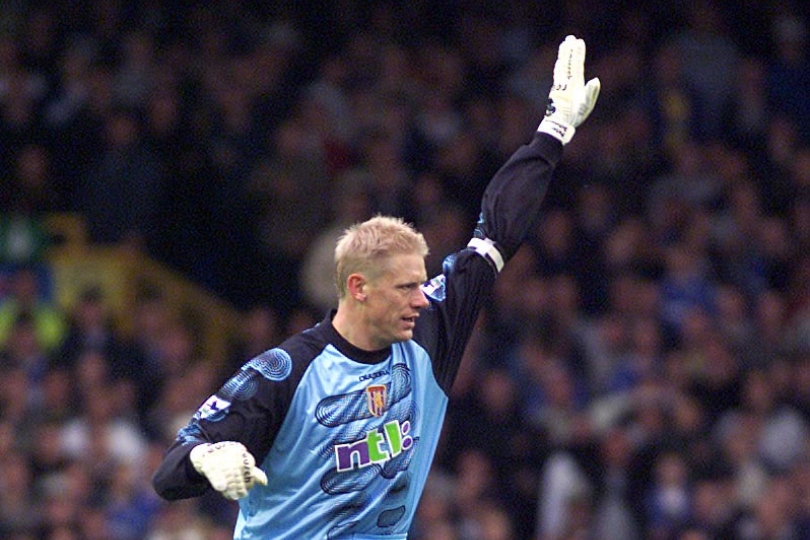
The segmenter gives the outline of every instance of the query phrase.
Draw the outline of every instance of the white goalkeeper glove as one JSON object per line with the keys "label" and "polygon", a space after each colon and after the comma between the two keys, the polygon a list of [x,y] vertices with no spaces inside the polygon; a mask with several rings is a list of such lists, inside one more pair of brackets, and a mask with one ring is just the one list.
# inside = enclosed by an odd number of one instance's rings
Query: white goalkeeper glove
{"label": "white goalkeeper glove", "polygon": [[228,499],[235,500],[245,497],[250,489],[256,484],[267,485],[267,476],[261,469],[255,466],[255,459],[252,455],[241,443],[232,441],[224,441],[216,443],[204,443],[193,448],[189,455],[191,463],[198,472],[206,477],[214,489]]}
{"label": "white goalkeeper glove", "polygon": [[560,44],[553,74],[553,85],[549,94],[549,101],[545,116],[538,127],[538,131],[553,136],[565,145],[572,139],[576,129],[592,112],[600,91],[600,80],[596,77],[584,84],[584,66],[586,47],[584,41],[570,35]]}

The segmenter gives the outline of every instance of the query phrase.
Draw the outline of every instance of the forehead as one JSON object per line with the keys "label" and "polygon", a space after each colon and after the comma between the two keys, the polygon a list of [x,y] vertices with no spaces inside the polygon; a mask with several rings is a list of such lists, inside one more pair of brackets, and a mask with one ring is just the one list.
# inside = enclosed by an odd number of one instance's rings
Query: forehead
{"label": "forehead", "polygon": [[396,254],[388,257],[381,262],[381,272],[379,278],[394,282],[426,281],[426,271],[424,258],[418,254]]}

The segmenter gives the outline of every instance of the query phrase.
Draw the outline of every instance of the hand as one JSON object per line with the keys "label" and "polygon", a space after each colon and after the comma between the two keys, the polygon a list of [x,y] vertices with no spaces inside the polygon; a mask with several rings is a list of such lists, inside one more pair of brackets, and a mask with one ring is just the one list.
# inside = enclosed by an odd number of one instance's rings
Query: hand
{"label": "hand", "polygon": [[212,444],[207,443],[196,446],[191,451],[189,457],[192,464],[197,471],[208,479],[214,489],[220,492],[225,497],[232,500],[236,500],[245,497],[248,491],[256,484],[267,485],[267,476],[261,469],[255,466],[255,459],[240,442],[224,441]]}
{"label": "hand", "polygon": [[550,135],[567,144],[572,138],[576,129],[592,112],[600,91],[600,80],[596,77],[584,84],[584,66],[586,47],[584,41],[570,35],[560,44],[553,74],[553,85],[550,91],[548,107],[544,117],[537,130]]}

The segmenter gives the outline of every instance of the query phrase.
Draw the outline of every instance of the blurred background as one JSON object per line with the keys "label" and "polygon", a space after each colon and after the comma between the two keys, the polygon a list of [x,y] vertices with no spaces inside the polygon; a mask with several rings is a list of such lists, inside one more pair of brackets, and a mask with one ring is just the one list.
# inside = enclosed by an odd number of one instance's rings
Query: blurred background
{"label": "blurred background", "polygon": [[236,506],[215,495],[170,505],[157,499],[148,480],[178,428],[243,362],[322,318],[334,301],[332,246],[342,227],[380,212],[401,215],[417,225],[430,243],[429,274],[437,274],[444,256],[466,244],[475,224],[481,194],[493,173],[535,131],[545,108],[557,46],[569,32],[586,39],[586,78],[600,76],[603,90],[595,111],[566,149],[535,233],[507,267],[482,315],[453,392],[444,435],[410,538],[414,540],[564,540],[809,539],[810,535],[810,52],[808,3],[777,0],[611,1],[269,1],[1,0],[0,5],[0,537],[9,540],[215,540],[230,538]]}

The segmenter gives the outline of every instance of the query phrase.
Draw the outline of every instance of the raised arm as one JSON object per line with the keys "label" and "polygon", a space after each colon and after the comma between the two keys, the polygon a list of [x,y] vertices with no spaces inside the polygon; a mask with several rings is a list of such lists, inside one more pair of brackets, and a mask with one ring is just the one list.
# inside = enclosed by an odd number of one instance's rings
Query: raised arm
{"label": "raised arm", "polygon": [[518,149],[493,177],[488,186],[483,197],[480,218],[470,247],[486,255],[499,272],[503,265],[517,250],[537,221],[539,211],[554,169],[562,154],[562,147],[572,139],[577,127],[589,116],[594,107],[600,91],[600,81],[596,77],[584,83],[584,65],[586,48],[583,40],[570,35],[560,44],[553,74],[553,85],[550,91],[547,110],[531,143]]}
{"label": "raised arm", "polygon": [[[585,43],[569,35],[561,44],[554,69],[554,83],[550,91],[547,110],[531,142],[518,149],[493,177],[485,191],[482,201],[480,218],[468,247],[446,260],[444,273],[425,285],[424,292],[433,299],[442,332],[428,331],[418,337],[434,351],[434,374],[441,387],[449,392],[477,317],[499,272],[518,249],[537,222],[544,197],[557,163],[562,156],[563,146],[571,140],[576,129],[594,109],[601,83],[595,78],[584,84]],[[479,264],[480,255],[490,264]],[[445,337],[441,342],[434,342],[439,334]]]}

